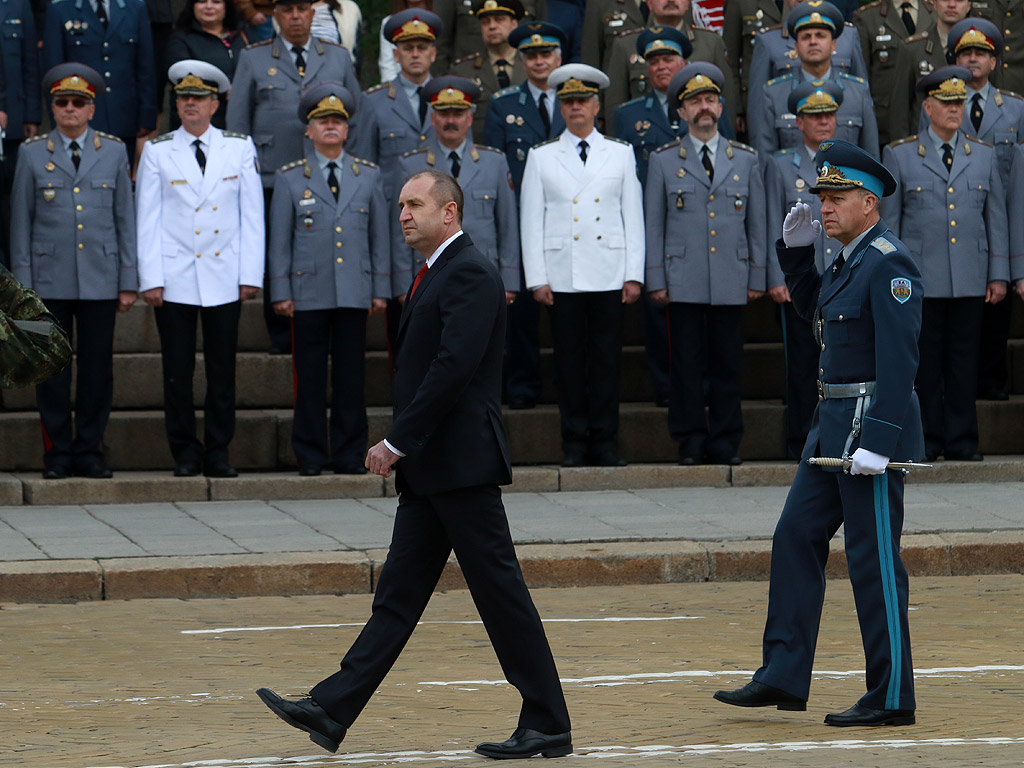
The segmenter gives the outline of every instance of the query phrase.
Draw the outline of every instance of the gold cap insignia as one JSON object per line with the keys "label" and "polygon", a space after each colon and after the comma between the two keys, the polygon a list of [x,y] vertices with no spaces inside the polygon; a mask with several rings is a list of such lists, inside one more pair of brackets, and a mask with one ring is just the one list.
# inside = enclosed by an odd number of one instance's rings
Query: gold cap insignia
{"label": "gold cap insignia", "polygon": [[993,52],[995,51],[994,43],[980,31],[973,27],[962,35],[955,47],[955,54],[966,48],[979,48]]}

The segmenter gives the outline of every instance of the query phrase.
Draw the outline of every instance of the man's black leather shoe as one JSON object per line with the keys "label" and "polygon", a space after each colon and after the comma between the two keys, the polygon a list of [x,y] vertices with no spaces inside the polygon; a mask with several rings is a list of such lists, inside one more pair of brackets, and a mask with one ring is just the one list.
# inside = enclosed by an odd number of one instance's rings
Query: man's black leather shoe
{"label": "man's black leather shoe", "polygon": [[182,462],[177,465],[173,473],[175,477],[192,477],[200,474],[201,468],[198,462]]}
{"label": "man's black leather shoe", "polygon": [[587,462],[583,453],[577,452],[571,452],[565,454],[561,464],[562,467],[582,467],[587,466]]}
{"label": "man's black leather shoe", "polygon": [[43,470],[42,475],[42,479],[65,479],[69,477],[69,472],[67,468],[61,465],[54,465]]}
{"label": "man's black leather shoe", "polygon": [[205,476],[211,478],[234,478],[238,476],[237,470],[225,461],[216,461],[206,465],[204,471]]}
{"label": "man's black leather shoe", "polygon": [[948,461],[957,461],[978,462],[983,461],[983,455],[977,452],[967,453],[952,453],[947,451],[944,458]]}
{"label": "man's black leather shoe", "polygon": [[553,735],[544,734],[534,730],[525,728],[517,728],[509,739],[501,743],[489,742],[478,744],[475,751],[482,755],[497,759],[529,758],[539,753],[546,758],[562,757],[570,754],[573,750],[570,732]]}
{"label": "man's black leather shoe", "polygon": [[113,474],[111,470],[101,461],[77,468],[74,474],[77,476],[92,479],[107,479],[112,478]]}
{"label": "man's black leather shoe", "polygon": [[879,710],[856,704],[842,713],[825,715],[824,724],[841,727],[858,726],[877,726],[888,725],[899,726],[916,724],[915,710]]}
{"label": "man's black leather shoe", "polygon": [[735,706],[750,707],[776,706],[778,710],[793,711],[806,711],[806,701],[776,688],[752,680],[742,688],[730,691],[720,690],[713,695],[716,700]]}
{"label": "man's black leather shoe", "polygon": [[591,466],[600,467],[623,467],[627,466],[627,462],[619,457],[614,451],[593,453],[588,464]]}
{"label": "man's black leather shoe", "polygon": [[707,464],[733,466],[738,466],[742,464],[742,458],[738,456],[730,456],[726,457],[718,456],[709,456],[707,460]]}
{"label": "man's black leather shoe", "polygon": [[682,466],[696,466],[700,464],[700,460],[695,457],[691,456],[680,456],[678,464]]}
{"label": "man's black leather shoe", "polygon": [[509,398],[508,407],[512,410],[518,410],[533,409],[536,405],[535,401],[530,398],[519,396]]}
{"label": "man's black leather shoe", "polygon": [[367,468],[362,464],[340,464],[334,466],[333,470],[335,474],[344,475],[362,475],[367,474]]}
{"label": "man's black leather shoe", "polygon": [[299,468],[298,473],[300,476],[307,477],[313,477],[321,475],[321,470],[319,467],[311,466],[304,466]]}
{"label": "man's black leather shoe", "polygon": [[256,692],[265,705],[281,719],[288,724],[309,734],[310,740],[331,753],[336,752],[348,729],[334,720],[310,697],[294,700],[284,699],[268,688],[260,688]]}

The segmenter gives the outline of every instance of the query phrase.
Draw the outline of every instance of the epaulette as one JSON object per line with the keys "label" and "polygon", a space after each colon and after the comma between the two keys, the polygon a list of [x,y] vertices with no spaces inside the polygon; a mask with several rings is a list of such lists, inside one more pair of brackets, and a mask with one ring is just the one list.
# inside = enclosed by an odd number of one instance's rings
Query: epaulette
{"label": "epaulette", "polygon": [[339,42],[320,37],[314,38],[319,42],[332,45],[338,47],[345,47]]}
{"label": "epaulette", "polygon": [[558,141],[560,137],[556,137],[549,139],[539,143],[533,146],[533,150],[534,149],[548,145],[552,144]]}
{"label": "epaulette", "polygon": [[101,131],[95,129],[95,134],[101,137],[118,143],[123,144],[123,139],[114,135]]}
{"label": "epaulette", "polygon": [[620,31],[615,33],[612,37],[618,38],[622,38],[641,33],[647,28],[645,25],[644,27],[634,28],[629,29]]}
{"label": "epaulette", "polygon": [[221,134],[226,137],[242,139],[248,139],[249,137],[247,134],[236,132],[224,130]]}
{"label": "epaulette", "polygon": [[861,6],[853,12],[857,14],[869,9],[879,7],[883,5],[883,0],[874,0],[876,1]]}
{"label": "epaulette", "polygon": [[864,78],[845,72],[839,72],[839,77],[857,82],[861,84],[867,84],[867,82]]}
{"label": "epaulette", "polygon": [[492,100],[515,93],[520,93],[520,85],[512,85],[508,87],[500,90],[493,94]]}
{"label": "epaulette", "polygon": [[451,62],[452,67],[466,63],[473,63],[475,68],[480,69],[483,65],[483,56],[480,52],[461,57]]}
{"label": "epaulette", "polygon": [[769,27],[765,27],[759,30],[757,34],[763,34],[772,31],[781,29],[783,25],[781,23]]}
{"label": "epaulette", "polygon": [[994,145],[977,137],[965,134],[965,138],[973,143],[980,144],[994,149]]}
{"label": "epaulette", "polygon": [[654,150],[657,153],[679,145],[681,140],[678,138],[661,146]]}
{"label": "epaulette", "polygon": [[22,143],[23,145],[27,145],[31,143],[37,142],[47,138],[51,135],[48,133],[42,133],[30,138],[25,139]]}
{"label": "epaulette", "polygon": [[376,163],[356,157],[350,158],[356,163],[368,167],[376,169],[379,167]]}
{"label": "epaulette", "polygon": [[784,148],[773,151],[773,156],[781,156],[790,153],[792,150],[788,148]]}
{"label": "epaulette", "polygon": [[168,132],[150,140],[150,143],[157,143],[173,139],[174,132]]}
{"label": "epaulette", "polygon": [[918,137],[916,134],[902,138],[896,141],[892,142],[888,145],[890,148],[894,148],[903,144],[917,141]]}
{"label": "epaulette", "polygon": [[887,254],[894,252],[899,249],[883,236],[879,236],[871,241],[870,245],[874,247],[882,253]]}
{"label": "epaulette", "polygon": [[631,105],[638,104],[648,98],[647,96],[642,96],[630,100],[621,104],[616,107],[616,110],[622,109],[626,107]]}
{"label": "epaulette", "polygon": [[246,46],[246,50],[247,50],[263,46],[267,46],[271,44],[273,38],[268,39],[251,43]]}
{"label": "epaulette", "polygon": [[504,155],[504,152],[496,148],[485,145],[478,144],[473,145],[479,150],[493,152],[500,155]]}
{"label": "epaulette", "polygon": [[926,30],[909,37],[903,42],[908,43],[915,42],[928,39],[929,35],[928,31]]}
{"label": "epaulette", "polygon": [[420,153],[429,151],[427,147],[423,147],[406,152],[400,156],[403,159],[408,158],[416,155]]}
{"label": "epaulette", "polygon": [[306,162],[306,158],[304,158],[288,163],[280,167],[279,172],[285,172],[301,167],[305,166]]}
{"label": "epaulette", "polygon": [[791,72],[784,74],[770,80],[765,83],[765,87],[768,87],[780,82],[786,81],[790,79],[794,78],[794,74]]}
{"label": "epaulette", "polygon": [[384,89],[390,87],[390,81],[385,81],[364,91],[364,94],[368,94],[376,92]]}
{"label": "epaulette", "polygon": [[1010,90],[998,89],[998,93],[1004,96],[1015,99],[1024,101],[1024,97]]}
{"label": "epaulette", "polygon": [[629,142],[619,138],[611,136],[605,136],[604,138],[609,141],[615,142],[632,148],[633,145]]}
{"label": "epaulette", "polygon": [[730,139],[729,138],[728,142],[730,146],[747,151],[753,154],[757,154],[756,150],[752,146]]}

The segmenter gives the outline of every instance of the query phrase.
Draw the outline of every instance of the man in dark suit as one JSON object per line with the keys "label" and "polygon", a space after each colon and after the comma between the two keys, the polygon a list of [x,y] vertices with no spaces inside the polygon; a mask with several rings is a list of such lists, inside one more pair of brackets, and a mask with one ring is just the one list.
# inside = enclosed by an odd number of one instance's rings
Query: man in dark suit
{"label": "man in dark suit", "polygon": [[517,729],[506,742],[478,744],[477,753],[496,758],[557,757],[572,752],[569,718],[554,662],[539,617],[526,588],[511,539],[498,485],[512,481],[500,409],[501,369],[505,327],[505,292],[498,271],[461,230],[463,194],[450,175],[430,169],[410,177],[398,198],[405,241],[427,259],[408,293],[398,332],[394,385],[394,422],[386,438],[368,450],[366,467],[387,478],[396,467],[399,498],[391,547],[376,590],[371,618],[341,663],[341,669],[312,688],[309,697],[290,701],[263,687],[256,693],[283,721],[310,734],[310,739],[332,753],[399,656],[427,603],[453,549],[504,672],[524,698]]}

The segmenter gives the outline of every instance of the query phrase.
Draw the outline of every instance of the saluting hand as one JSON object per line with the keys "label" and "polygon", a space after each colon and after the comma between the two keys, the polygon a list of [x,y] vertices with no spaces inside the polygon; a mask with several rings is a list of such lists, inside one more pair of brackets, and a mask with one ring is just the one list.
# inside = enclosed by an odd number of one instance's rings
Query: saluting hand
{"label": "saluting hand", "polygon": [[820,222],[812,219],[810,206],[805,203],[797,202],[786,216],[783,227],[783,241],[787,247],[802,247],[810,245],[821,235],[822,227]]}

